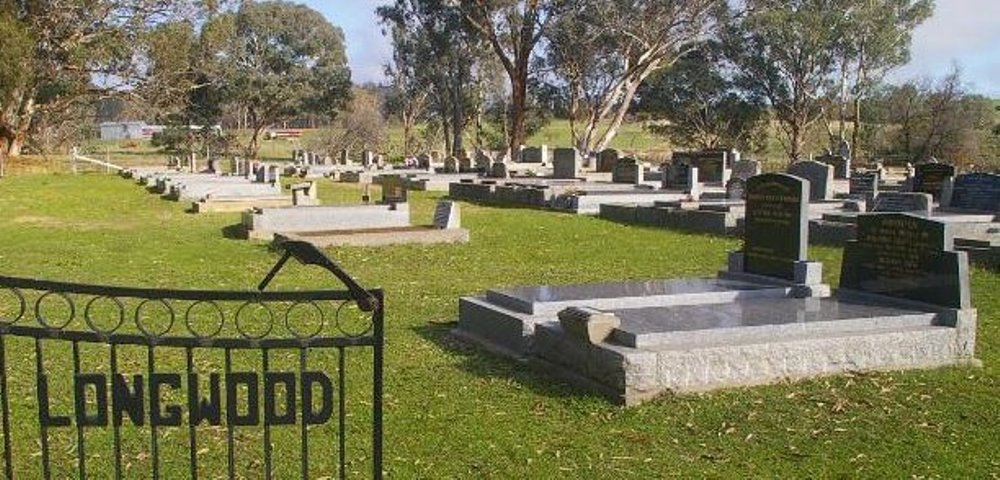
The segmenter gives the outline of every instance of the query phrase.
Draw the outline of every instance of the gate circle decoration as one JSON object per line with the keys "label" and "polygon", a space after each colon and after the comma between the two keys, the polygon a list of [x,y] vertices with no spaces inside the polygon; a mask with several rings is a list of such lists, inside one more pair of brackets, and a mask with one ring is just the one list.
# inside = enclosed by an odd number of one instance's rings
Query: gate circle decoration
{"label": "gate circle decoration", "polygon": [[[270,308],[262,302],[258,301],[248,301],[239,307],[235,315],[235,325],[240,335],[247,339],[254,340],[259,340],[268,336],[273,329],[274,315]],[[245,326],[242,321],[244,310],[251,305],[257,305],[262,308],[267,315],[267,322],[266,327],[262,332],[255,335]]]}
{"label": "gate circle decoration", "polygon": [[[321,307],[314,302],[304,302],[300,301],[293,304],[285,311],[285,326],[287,331],[296,338],[303,339],[313,338],[320,335],[325,325],[325,317]],[[292,312],[301,307],[309,307],[310,305],[318,315],[319,321],[317,326],[314,331],[306,333],[300,331],[293,328],[291,320]]]}
{"label": "gate circle decoration", "polygon": [[10,292],[15,297],[17,302],[19,305],[17,314],[9,319],[5,318],[0,314],[0,325],[4,325],[7,326],[15,324],[23,318],[27,310],[27,303],[23,294],[16,288],[2,288],[0,292],[5,291]]}
{"label": "gate circle decoration", "polygon": [[[175,313],[172,307],[163,299],[147,299],[139,304],[135,312],[134,318],[136,326],[145,336],[152,338],[159,337],[165,335],[171,331],[175,322]],[[169,315],[169,320],[165,329],[158,332],[149,329],[142,320],[141,313],[144,307],[150,303],[163,305]]]}
{"label": "gate circle decoration", "polygon": [[[225,314],[216,302],[208,300],[200,300],[189,306],[185,313],[185,325],[189,333],[200,339],[206,339],[213,338],[219,335],[224,327],[225,319]],[[202,305],[207,305],[213,308],[217,314],[219,319],[218,324],[214,330],[207,334],[199,332],[195,327],[192,321],[192,313],[196,307]]]}
{"label": "gate circle decoration", "polygon": [[[61,330],[68,326],[74,320],[76,313],[76,308],[74,303],[70,297],[66,294],[61,292],[50,292],[45,293],[38,298],[35,303],[35,314],[38,321],[41,325],[47,328],[55,330]],[[69,308],[69,313],[68,317],[63,323],[59,324],[50,323],[49,319],[42,315],[41,311],[43,302],[52,295],[54,295],[64,300]]]}
{"label": "gate circle decoration", "polygon": [[[109,335],[114,333],[124,324],[125,318],[125,308],[122,302],[118,299],[114,297],[104,296],[96,296],[86,304],[84,311],[84,319],[88,327],[98,333]],[[118,311],[117,320],[111,328],[103,328],[92,318],[91,311],[94,304],[101,300],[109,300],[113,302]]]}
{"label": "gate circle decoration", "polygon": [[[360,337],[366,335],[372,330],[373,324],[373,317],[369,313],[364,311],[357,307],[357,302],[350,300],[342,302],[336,312],[336,326],[339,332],[349,337]],[[360,318],[363,329],[352,329],[344,317],[355,314],[352,311],[356,311]]]}

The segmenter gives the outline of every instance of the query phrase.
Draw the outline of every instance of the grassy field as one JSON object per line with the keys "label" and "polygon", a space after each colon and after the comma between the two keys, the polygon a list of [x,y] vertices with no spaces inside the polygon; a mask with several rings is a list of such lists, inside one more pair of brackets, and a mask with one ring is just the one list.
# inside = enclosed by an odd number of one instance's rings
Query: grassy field
{"label": "grassy field", "polygon": [[[472,243],[456,246],[333,249],[327,252],[369,287],[383,287],[387,293],[386,468],[389,478],[609,478],[732,477],[996,478],[1000,473],[996,447],[1000,442],[1000,275],[976,269],[971,273],[975,305],[979,308],[978,355],[986,367],[846,375],[798,383],[696,395],[669,396],[629,410],[576,390],[544,374],[450,340],[459,297],[503,286],[713,275],[738,242],[728,239],[619,225],[596,219],[540,211],[463,205],[463,222],[472,232]],[[108,175],[18,175],[0,181],[0,274],[128,286],[252,289],[278,257],[265,244],[229,239],[222,233],[238,221],[239,214],[195,215],[184,213],[186,205],[161,200],[128,181]],[[38,475],[32,344],[8,340],[7,357],[25,366],[10,372],[17,474],[30,479]],[[163,428],[160,432],[164,478],[185,478],[185,429]],[[259,428],[239,428],[237,466],[241,477],[260,478]],[[128,478],[148,477],[148,429],[126,428]],[[223,431],[207,429],[199,457],[207,477],[223,477],[225,463]],[[109,434],[98,430],[88,433],[88,467],[93,478],[107,478],[110,467]],[[333,285],[324,272],[293,265],[272,288],[327,288]],[[54,434],[55,479],[72,476],[74,435],[69,428]],[[366,359],[352,358],[347,403],[352,410],[365,411]],[[284,478],[295,470],[296,429],[283,428],[275,434]],[[364,477],[363,412],[349,419],[362,424],[352,434],[350,473]],[[323,182],[320,195],[329,203],[358,201],[358,188]],[[836,284],[841,250],[815,247],[810,255],[825,262],[827,281]],[[314,476],[330,475],[333,442],[315,442]],[[415,222],[429,224],[436,195],[412,193]],[[84,367],[106,369],[106,351],[86,351]],[[158,356],[159,369],[183,371],[182,355]],[[122,368],[142,371],[142,351],[127,357]],[[67,363],[50,356],[48,368],[65,373]],[[236,365],[253,369],[253,359],[238,358]],[[218,358],[203,359],[207,366],[218,368]],[[317,427],[314,438],[331,432]],[[53,408],[67,408],[63,397]]]}

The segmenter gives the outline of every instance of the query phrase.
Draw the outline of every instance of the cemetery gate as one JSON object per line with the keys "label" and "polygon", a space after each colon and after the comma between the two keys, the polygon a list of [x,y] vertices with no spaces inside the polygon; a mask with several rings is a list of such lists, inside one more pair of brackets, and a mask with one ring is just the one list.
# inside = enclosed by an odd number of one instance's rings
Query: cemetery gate
{"label": "cemetery gate", "polygon": [[[303,242],[286,242],[283,257],[254,292],[196,291],[125,288],[53,282],[0,276],[0,406],[2,410],[3,478],[135,478],[253,477],[258,478],[382,476],[383,291],[366,290],[317,249]],[[327,269],[346,286],[346,290],[268,292],[264,289],[289,258]]]}

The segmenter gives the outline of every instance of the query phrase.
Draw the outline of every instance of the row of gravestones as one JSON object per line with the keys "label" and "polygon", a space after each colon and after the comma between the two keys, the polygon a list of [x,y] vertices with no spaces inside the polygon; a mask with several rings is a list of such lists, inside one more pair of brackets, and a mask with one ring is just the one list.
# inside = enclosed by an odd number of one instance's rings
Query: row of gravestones
{"label": "row of gravestones", "polygon": [[986,212],[1000,212],[1000,175],[987,173],[972,173],[955,176],[956,171],[953,166],[940,163],[927,163],[914,166],[914,175],[909,181],[908,193],[879,192],[881,178],[878,172],[855,172],[850,181],[850,195],[864,199],[873,205],[869,211],[907,211],[929,215],[932,201],[937,199],[943,207],[959,210]]}
{"label": "row of gravestones", "polygon": [[[969,308],[970,304],[966,253],[954,251],[953,232],[950,224],[903,213],[883,213],[859,215],[857,239],[846,244],[841,273],[840,288],[929,303],[951,308]],[[805,179],[787,174],[765,174],[750,178],[747,183],[747,199],[743,249],[731,270],[786,280],[797,284],[808,285],[819,283],[821,274],[807,260],[810,184]]]}

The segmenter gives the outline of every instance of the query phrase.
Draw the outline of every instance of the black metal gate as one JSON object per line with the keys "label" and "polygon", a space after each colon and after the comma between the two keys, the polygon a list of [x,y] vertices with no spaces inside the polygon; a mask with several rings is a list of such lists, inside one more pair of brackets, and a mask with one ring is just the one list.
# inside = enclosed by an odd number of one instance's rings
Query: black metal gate
{"label": "black metal gate", "polygon": [[[345,477],[352,473],[382,477],[383,291],[363,289],[332,261],[309,244],[288,241],[283,257],[254,292],[137,289],[63,283],[0,276],[0,408],[2,412],[4,478],[135,477],[167,478],[236,477],[284,478]],[[330,270],[347,288],[342,291],[264,292],[268,284],[289,258]],[[360,395],[346,389],[349,380],[369,382],[371,390]],[[372,355],[352,355],[348,352],[370,349]]]}

